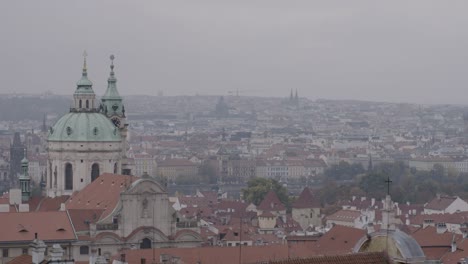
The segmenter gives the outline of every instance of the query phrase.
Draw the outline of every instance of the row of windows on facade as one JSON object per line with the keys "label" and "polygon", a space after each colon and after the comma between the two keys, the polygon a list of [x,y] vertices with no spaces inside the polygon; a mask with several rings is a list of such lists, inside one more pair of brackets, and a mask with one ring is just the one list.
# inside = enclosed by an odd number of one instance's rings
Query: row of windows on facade
{"label": "row of windows on facade", "polygon": [[[65,163],[65,190],[73,190],[73,165],[69,163]],[[99,177],[100,173],[100,169],[99,164],[95,163],[91,166],[91,181],[93,181]],[[114,163],[114,174],[117,174],[117,163]],[[49,187],[52,188],[52,177],[51,175],[50,183]],[[83,180],[84,179],[80,180],[83,181]],[[56,178],[55,181],[56,183]]]}
{"label": "row of windows on facade", "polygon": [[[152,248],[152,243],[151,239],[147,238],[145,238],[141,241],[140,246],[141,247],[139,248],[144,249]],[[89,246],[80,246],[79,251],[81,256],[82,255],[89,255]],[[9,257],[9,248],[3,248],[2,251],[2,257],[7,258]],[[22,250],[22,254],[28,254],[28,248],[23,248]],[[102,254],[101,249],[102,248],[98,248],[98,252],[97,252],[99,256]],[[45,254],[48,254],[48,248],[46,248]],[[66,251],[67,250],[67,246],[63,249]]]}
{"label": "row of windows on facade", "polygon": [[[86,108],[89,108],[89,100],[86,100],[85,102]],[[82,108],[82,100],[79,100],[79,108]]]}

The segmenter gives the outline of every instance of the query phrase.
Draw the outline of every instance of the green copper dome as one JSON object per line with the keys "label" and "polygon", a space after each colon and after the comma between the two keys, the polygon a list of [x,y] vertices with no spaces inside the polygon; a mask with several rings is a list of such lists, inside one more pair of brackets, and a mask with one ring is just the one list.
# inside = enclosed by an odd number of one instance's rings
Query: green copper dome
{"label": "green copper dome", "polygon": [[122,141],[118,130],[107,117],[100,113],[92,112],[70,112],[59,119],[49,131],[48,140],[51,141],[66,141],[89,142],[103,142],[101,141],[115,142]]}

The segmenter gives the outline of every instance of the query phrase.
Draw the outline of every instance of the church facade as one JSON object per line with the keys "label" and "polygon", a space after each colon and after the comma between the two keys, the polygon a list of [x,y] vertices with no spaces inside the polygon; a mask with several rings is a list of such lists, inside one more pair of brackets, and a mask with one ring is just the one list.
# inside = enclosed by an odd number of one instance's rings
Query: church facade
{"label": "church facade", "polygon": [[68,113],[63,116],[48,130],[48,158],[46,182],[46,196],[53,197],[64,195],[70,195],[74,192],[80,190],[104,173],[131,174],[131,169],[125,161],[125,153],[127,149],[127,126],[123,100],[117,90],[113,61],[115,57],[111,56],[111,69],[107,89],[100,102],[96,100],[96,95],[93,90],[93,83],[88,79],[86,57],[84,59],[81,79],[77,82],[77,86],[73,96],[73,105]]}

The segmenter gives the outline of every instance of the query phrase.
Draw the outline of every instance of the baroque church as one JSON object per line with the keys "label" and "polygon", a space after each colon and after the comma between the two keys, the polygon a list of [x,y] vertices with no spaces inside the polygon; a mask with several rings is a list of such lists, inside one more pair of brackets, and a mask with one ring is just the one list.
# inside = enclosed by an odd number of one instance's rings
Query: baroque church
{"label": "baroque church", "polygon": [[119,94],[116,85],[117,81],[114,71],[114,55],[110,57],[111,63],[107,89],[99,103],[93,90],[93,83],[89,80],[87,72],[86,55],[85,53],[81,79],[77,83],[73,98],[73,105],[68,113],[63,116],[48,130],[48,158],[46,184],[45,188],[47,196],[53,197],[71,194],[82,189],[103,173],[123,174],[127,175],[131,174],[131,167],[126,158],[128,125],[126,121],[125,110],[122,98]]}

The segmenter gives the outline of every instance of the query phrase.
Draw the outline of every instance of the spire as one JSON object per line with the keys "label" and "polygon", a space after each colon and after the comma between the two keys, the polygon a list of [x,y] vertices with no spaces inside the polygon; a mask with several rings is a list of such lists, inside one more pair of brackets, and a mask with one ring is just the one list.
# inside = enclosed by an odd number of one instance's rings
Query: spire
{"label": "spire", "polygon": [[115,73],[114,75],[114,69],[113,71],[114,67],[114,62],[115,56],[113,55],[110,56],[111,62],[111,67],[110,65],[111,70],[110,75],[112,77],[114,77]]}
{"label": "spire", "polygon": [[86,49],[83,54],[84,61],[83,65],[82,74],[83,77],[87,76],[87,64],[86,60],[87,54]]}
{"label": "spire", "polygon": [[88,79],[87,74],[87,57],[88,55],[86,51],[84,51],[83,56],[83,62],[82,75],[81,79],[77,82],[77,90],[82,87],[85,87],[86,92],[92,92],[92,89],[90,89],[92,85],[92,82]]}
{"label": "spire", "polygon": [[294,100],[293,99],[293,89],[291,89],[290,94],[290,101]]}
{"label": "spire", "polygon": [[115,57],[116,56],[112,55],[110,57],[111,62],[110,69],[111,69],[110,74],[108,80],[108,86],[105,93],[102,98],[102,99],[107,100],[112,99],[117,100],[121,100],[121,98],[117,90],[116,84],[117,80],[115,77],[114,66],[114,61]]}
{"label": "spire", "polygon": [[44,112],[43,122],[42,127],[42,131],[43,133],[47,132],[46,119],[46,115]]}

